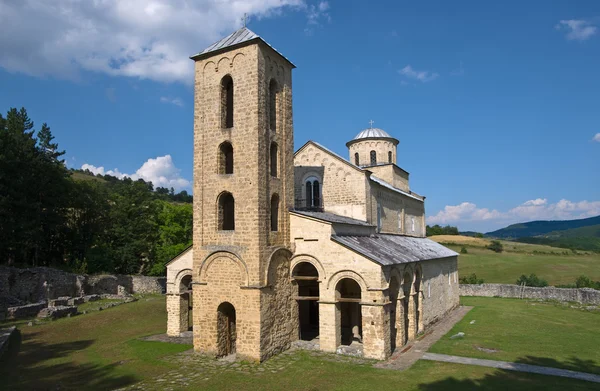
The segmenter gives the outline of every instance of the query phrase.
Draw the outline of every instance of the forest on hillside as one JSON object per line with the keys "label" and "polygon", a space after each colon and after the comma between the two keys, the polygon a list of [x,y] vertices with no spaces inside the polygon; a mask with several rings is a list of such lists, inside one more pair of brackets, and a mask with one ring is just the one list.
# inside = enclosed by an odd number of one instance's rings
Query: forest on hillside
{"label": "forest on hillside", "polygon": [[49,266],[80,273],[95,273],[102,272],[132,274],[165,275],[165,263],[192,244],[192,197],[185,191],[176,194],[173,189],[154,188],[152,183],[143,180],[121,179],[110,176],[95,176],[89,172],[68,169],[61,157],[65,154],[55,141],[49,126],[45,122],[37,132],[25,109],[10,108],[5,117],[0,113],[0,264],[21,267]]}

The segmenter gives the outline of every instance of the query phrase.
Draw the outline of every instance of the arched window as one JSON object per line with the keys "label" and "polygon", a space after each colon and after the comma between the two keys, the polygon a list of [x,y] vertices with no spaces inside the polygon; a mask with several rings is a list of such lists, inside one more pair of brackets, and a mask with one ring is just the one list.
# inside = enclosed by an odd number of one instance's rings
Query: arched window
{"label": "arched window", "polygon": [[388,163],[392,163],[392,152],[390,151],[388,151]]}
{"label": "arched window", "polygon": [[235,215],[234,198],[231,193],[225,192],[220,195],[218,203],[218,222],[220,230],[235,230]]}
{"label": "arched window", "polygon": [[270,149],[270,175],[274,177],[277,177],[278,159],[278,148],[276,143],[272,143]]}
{"label": "arched window", "polygon": [[358,167],[359,163],[359,154],[357,151],[354,155],[355,161],[355,165],[357,165]]}
{"label": "arched window", "polygon": [[222,127],[227,128],[233,128],[233,107],[234,103],[233,88],[233,81],[230,75],[226,75],[221,82],[221,117]]}
{"label": "arched window", "polygon": [[276,80],[271,80],[269,87],[269,123],[271,131],[276,131],[277,123],[277,110],[278,86]]}
{"label": "arched window", "polygon": [[321,195],[320,190],[321,192],[319,180],[315,177],[310,177],[305,181],[306,189],[306,206],[310,208],[321,208]]}
{"label": "arched window", "polygon": [[223,142],[219,147],[219,151],[218,174],[233,174],[233,149],[232,145],[228,142]]}
{"label": "arched window", "polygon": [[371,165],[375,165],[377,163],[377,159],[376,152],[375,150],[371,150],[370,153],[370,161]]}
{"label": "arched window", "polygon": [[279,198],[277,194],[273,194],[271,200],[271,231],[278,231],[278,226]]}

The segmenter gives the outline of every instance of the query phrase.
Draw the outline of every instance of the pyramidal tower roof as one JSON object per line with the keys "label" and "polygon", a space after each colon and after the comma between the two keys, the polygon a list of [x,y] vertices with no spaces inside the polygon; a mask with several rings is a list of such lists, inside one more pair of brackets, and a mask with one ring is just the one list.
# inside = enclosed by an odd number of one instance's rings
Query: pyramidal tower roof
{"label": "pyramidal tower roof", "polygon": [[210,56],[219,52],[228,50],[238,46],[242,46],[256,40],[259,40],[268,46],[280,55],[286,60],[295,68],[295,65],[258,35],[246,27],[245,26],[212,44],[202,51],[189,57],[192,59],[197,60]]}

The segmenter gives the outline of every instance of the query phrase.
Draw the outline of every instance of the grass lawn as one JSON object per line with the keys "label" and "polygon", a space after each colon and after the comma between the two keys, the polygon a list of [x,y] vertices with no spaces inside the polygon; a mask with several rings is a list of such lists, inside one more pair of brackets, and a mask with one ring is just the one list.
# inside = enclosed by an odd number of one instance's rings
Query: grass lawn
{"label": "grass lawn", "polygon": [[[215,365],[216,361],[206,357],[193,361],[196,356],[176,355],[191,346],[137,340],[142,336],[164,332],[166,319],[164,297],[155,297],[101,311],[31,327],[21,325],[22,341],[19,352],[10,351],[0,364],[0,389],[54,389],[91,389],[106,390],[140,383],[143,390],[163,390],[169,385],[178,390],[183,387],[156,380],[160,376],[166,379],[185,379],[186,389],[199,390],[425,390],[598,390],[598,384],[559,378],[504,371],[465,365],[419,361],[411,369],[401,372],[374,368],[369,364],[356,364],[336,355],[300,351],[279,355],[258,366],[254,364],[242,364],[255,372],[242,372],[239,364]],[[478,320],[475,325],[465,324],[467,337],[460,341],[452,341],[447,353],[459,354],[468,348],[466,341],[475,341],[478,336],[494,340],[506,338],[516,326],[498,327],[504,319],[517,308],[523,324],[532,324],[532,329],[521,325],[520,332],[532,339],[545,334],[535,350],[512,339],[500,345],[507,357],[521,357],[527,354],[566,361],[571,354],[555,347],[543,348],[550,340],[553,344],[571,345],[581,359],[599,361],[592,349],[598,346],[597,327],[592,327],[593,320],[599,321],[598,314],[588,314],[578,310],[557,308],[551,305],[529,306],[522,302],[504,299],[485,299],[480,302],[469,299],[464,303],[478,306],[467,317]],[[448,341],[442,340],[434,347],[441,353]],[[532,322],[533,315],[541,320]]]}
{"label": "grass lawn", "polygon": [[[496,360],[518,362],[555,367],[600,374],[600,313],[570,308],[570,306],[557,303],[509,299],[474,297],[462,297],[460,303],[474,307],[451,331],[431,348],[430,352]],[[457,340],[449,337],[459,332],[465,332],[465,337]],[[478,348],[498,350],[492,353],[479,350]]]}
{"label": "grass lawn", "polygon": [[[539,277],[547,280],[550,285],[567,284],[573,284],[578,276],[586,275],[593,280],[600,280],[600,254],[576,255],[552,255],[548,254],[505,251],[501,253],[496,253],[482,248],[468,247],[468,254],[459,254],[459,275],[464,276],[474,273],[488,283],[505,283],[514,284],[522,274],[529,275],[533,273]],[[448,246],[459,253],[460,247]]]}

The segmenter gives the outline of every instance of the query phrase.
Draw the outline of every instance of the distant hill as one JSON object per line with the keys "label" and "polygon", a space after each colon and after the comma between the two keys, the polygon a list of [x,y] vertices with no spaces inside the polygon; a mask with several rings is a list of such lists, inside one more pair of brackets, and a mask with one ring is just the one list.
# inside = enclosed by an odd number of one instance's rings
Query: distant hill
{"label": "distant hill", "polygon": [[556,247],[593,251],[600,252],[600,225],[589,226],[559,231],[554,231],[534,237],[524,237],[516,239],[517,241],[526,243],[550,245]]}
{"label": "distant hill", "polygon": [[590,218],[575,220],[549,221],[534,221],[523,223],[514,224],[504,228],[484,234],[488,237],[504,239],[517,239],[527,237],[533,237],[546,236],[552,233],[552,238],[564,237],[591,236],[587,230],[578,231],[567,234],[564,231],[586,227],[600,225],[600,216]]}

